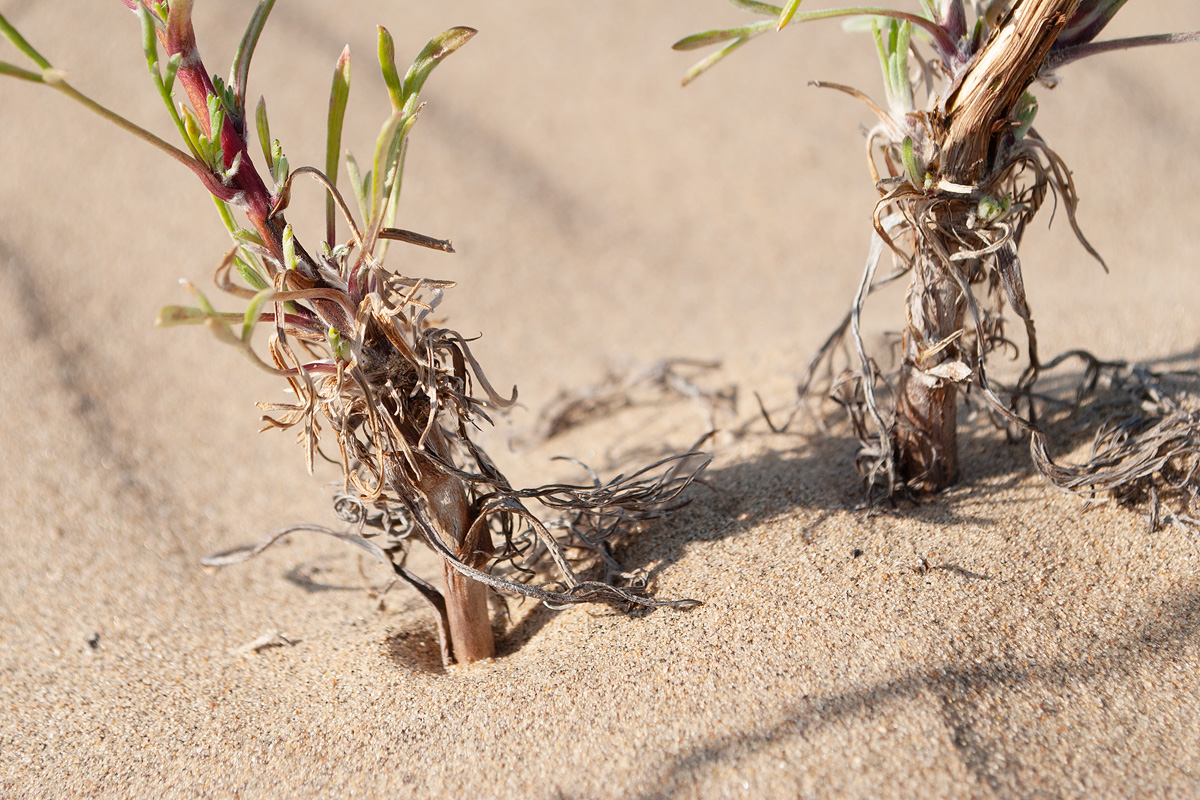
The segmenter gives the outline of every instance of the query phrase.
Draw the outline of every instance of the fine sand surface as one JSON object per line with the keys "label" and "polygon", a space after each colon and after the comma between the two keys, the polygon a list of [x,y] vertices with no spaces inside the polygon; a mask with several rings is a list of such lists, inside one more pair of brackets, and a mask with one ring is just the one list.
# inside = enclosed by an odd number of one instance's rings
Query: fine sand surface
{"label": "fine sand surface", "polygon": [[[457,256],[392,248],[390,266],[407,274],[459,280],[443,306],[500,388],[518,384],[524,405],[485,442],[515,483],[587,478],[555,455],[581,458],[610,476],[689,445],[709,428],[707,411],[690,400],[656,397],[523,452],[506,447],[558,392],[673,357],[722,362],[696,379],[707,388],[738,387],[737,415],[719,415],[708,488],[694,488],[690,505],[621,548],[625,566],[651,571],[658,597],[702,599],[700,608],[627,616],[602,606],[555,612],[512,601],[495,661],[443,672],[435,661],[433,623],[416,596],[400,588],[374,597],[387,575],[336,541],[302,536],[248,564],[213,572],[199,559],[299,521],[333,524],[324,471],[310,478],[290,434],[258,433],[255,401],[282,399],[278,386],[201,330],[154,330],[158,307],[188,300],[178,277],[205,287],[228,242],[203,190],[187,171],[48,90],[0,79],[0,798],[93,797],[912,798],[1200,796],[1200,541],[1175,527],[1151,532],[1139,511],[1084,503],[1051,489],[1031,469],[1026,445],[970,424],[961,487],[927,504],[864,511],[847,428],[772,435],[757,417],[756,391],[770,410],[787,409],[804,362],[842,315],[859,281],[874,199],[858,129],[868,114],[847,96],[806,87],[816,77],[881,92],[871,41],[820,24],[754,42],[686,90],[678,80],[697,56],[668,50],[679,36],[747,18],[721,0],[291,3],[278,4],[250,75],[294,166],[323,162],[323,121],[332,63],[348,41],[355,59],[347,145],[365,159],[387,103],[373,60],[376,23],[390,28],[404,60],[447,26],[469,24],[482,32],[434,73],[411,145],[400,225],[455,241]],[[1193,46],[1112,55],[1064,71],[1059,89],[1042,91],[1037,128],[1077,172],[1082,226],[1112,268],[1107,276],[1074,241],[1063,213],[1027,237],[1024,276],[1046,355],[1082,344],[1100,355],[1196,366],[1200,336],[1197,211],[1200,49]],[[169,138],[172,134],[145,75],[136,22],[118,2],[0,0],[0,8],[76,85]],[[243,0],[196,2],[201,47],[211,71],[225,72],[251,4]],[[1112,35],[1200,28],[1200,8],[1191,0],[1129,4]],[[875,332],[899,327],[900,288],[872,301]],[[318,189],[305,185],[291,219],[322,231]],[[246,645],[276,633],[294,644],[248,653]]]}

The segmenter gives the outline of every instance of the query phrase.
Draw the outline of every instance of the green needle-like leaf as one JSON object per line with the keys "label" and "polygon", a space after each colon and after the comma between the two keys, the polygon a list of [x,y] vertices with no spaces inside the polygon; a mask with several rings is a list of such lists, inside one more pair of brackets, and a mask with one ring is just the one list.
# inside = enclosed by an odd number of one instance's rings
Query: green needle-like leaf
{"label": "green needle-like leaf", "polygon": [[883,31],[876,19],[871,18],[871,30],[876,46],[885,84],[889,82],[890,76],[890,63],[889,54],[883,38]]}
{"label": "green needle-like leaf", "polygon": [[282,236],[282,247],[284,259],[284,265],[285,269],[291,270],[296,268],[297,264],[296,244],[292,226],[290,224],[285,227]]}
{"label": "green needle-like leaf", "polygon": [[729,29],[713,30],[690,35],[672,44],[672,49],[679,51],[687,51],[701,48],[735,39],[748,38],[755,29],[767,27],[772,23],[756,23]]}
{"label": "green needle-like leaf", "polygon": [[268,170],[274,174],[275,166],[275,161],[272,149],[267,111],[264,98],[260,97],[256,107],[255,117],[257,134]]}
{"label": "green needle-like leaf", "polygon": [[41,83],[45,82],[42,73],[30,71],[5,62],[0,62],[0,75],[4,75],[32,82]]}
{"label": "green needle-like leaf", "polygon": [[1032,93],[1026,91],[1021,96],[1013,112],[1013,117],[1017,123],[1014,133],[1014,137],[1018,142],[1024,137],[1032,125],[1038,110],[1038,101]]}
{"label": "green needle-like leaf", "polygon": [[[915,14],[878,7],[859,7],[839,9],[828,9],[810,12],[795,12],[800,0],[793,0],[780,16],[781,21],[789,10],[787,21],[806,22],[828,19],[863,16],[874,17],[884,17],[909,22],[926,32],[936,43],[941,52],[954,52],[955,46],[947,33],[935,22]],[[696,49],[704,46],[734,39],[735,43],[692,67],[683,80],[684,86],[746,41],[772,29],[778,30],[784,27],[774,20],[729,29],[708,31],[683,38],[673,45],[673,49],[680,50]],[[885,76],[888,71],[885,66]]]}
{"label": "green needle-like leaf", "polygon": [[371,174],[371,191],[370,214],[366,217],[368,228],[376,229],[382,225],[382,206],[385,195],[385,185],[390,179],[389,173],[390,169],[389,155],[392,149],[405,117],[403,110],[397,110],[390,115],[383,125],[377,138],[374,159],[374,167]]}
{"label": "green needle-like leaf", "polygon": [[[691,67],[682,80],[682,85],[686,86],[696,78],[750,40],[751,36],[745,36],[736,39],[725,47],[709,56]],[[763,31],[769,30],[772,23],[768,23]]]}
{"label": "green needle-like leaf", "polygon": [[[352,155],[347,154],[346,163],[348,176],[359,209],[360,219],[369,221],[368,195],[364,178],[361,174],[357,161]],[[365,179],[370,180],[369,172]]]}
{"label": "green needle-like leaf", "polygon": [[[168,59],[166,73],[161,72],[159,59],[157,29],[154,18],[144,5],[138,5],[137,12],[141,26],[143,49],[151,79],[171,118],[181,138],[186,143],[191,143],[182,118],[175,104],[172,89],[177,71],[181,62],[181,54],[176,54]],[[199,153],[192,147],[192,155],[199,157]]]}
{"label": "green needle-like leaf", "polygon": [[395,48],[393,38],[388,30],[382,26],[378,26],[378,59],[394,112],[404,105],[403,92],[403,82],[399,75],[395,61]]}
{"label": "green needle-like leaf", "polygon": [[[345,46],[335,68],[330,95],[327,130],[326,175],[330,184],[336,186],[343,128],[350,86],[350,70],[351,66],[349,46]],[[326,199],[326,241],[332,247],[336,242],[336,210],[333,195],[328,195]]]}
{"label": "green needle-like leaf", "polygon": [[781,30],[789,24],[796,12],[802,0],[791,0],[779,16],[777,26],[777,30]]}
{"label": "green needle-like leaf", "polygon": [[893,63],[893,73],[891,77],[891,89],[890,93],[894,98],[899,110],[907,114],[915,109],[913,93],[908,70],[908,55],[911,38],[912,27],[910,23],[904,22],[894,26]]}
{"label": "green needle-like leaf", "polygon": [[260,318],[265,304],[275,292],[274,287],[268,287],[258,292],[251,300],[244,313],[241,337],[243,343],[249,343],[254,329]]}
{"label": "green needle-like leaf", "polygon": [[261,270],[257,264],[257,259],[248,251],[241,251],[247,254],[247,260],[236,256],[234,260],[234,265],[240,275],[246,283],[257,290],[262,290],[268,288],[269,284],[263,276]]}
{"label": "green needle-like leaf", "polygon": [[173,55],[168,59],[167,68],[163,76],[163,83],[169,92],[172,88],[179,68],[182,61],[182,54],[177,53]]}
{"label": "green needle-like leaf", "polygon": [[206,296],[193,284],[187,280],[181,280],[180,283],[184,288],[195,296],[199,305],[201,310],[208,316],[217,316],[218,313],[208,300]]}
{"label": "green needle-like leaf", "polygon": [[234,111],[240,123],[245,117],[245,103],[249,66],[255,49],[268,17],[276,0],[260,0],[241,40],[231,68],[229,82],[235,101]]}
{"label": "green needle-like leaf", "polygon": [[52,69],[50,62],[28,43],[20,33],[0,13],[0,34],[6,38],[42,70]]}
{"label": "green needle-like leaf", "polygon": [[169,305],[160,309],[155,321],[156,327],[171,327],[182,325],[202,323],[207,315],[198,308]]}
{"label": "green needle-like leaf", "polygon": [[419,94],[430,73],[443,59],[466,43],[478,32],[474,29],[460,26],[452,28],[433,38],[420,53],[406,74],[403,81],[403,89],[405,105]]}
{"label": "green needle-like leaf", "polygon": [[778,18],[782,12],[782,7],[753,0],[730,0],[732,4],[746,11],[764,16]]}
{"label": "green needle-like leaf", "polygon": [[141,27],[143,49],[150,73],[155,78],[161,89],[162,77],[159,67],[158,56],[158,42],[156,30],[152,17],[144,5],[138,5],[137,13]]}
{"label": "green needle-like leaf", "polygon": [[905,136],[902,143],[901,153],[903,162],[908,180],[914,187],[920,187],[924,185],[923,174],[923,169],[918,162],[915,152],[913,139],[909,136]]}
{"label": "green needle-like leaf", "polygon": [[272,175],[277,187],[283,186],[287,181],[290,173],[288,161],[282,149],[281,143],[277,140],[273,140],[271,146],[271,156],[273,163]]}

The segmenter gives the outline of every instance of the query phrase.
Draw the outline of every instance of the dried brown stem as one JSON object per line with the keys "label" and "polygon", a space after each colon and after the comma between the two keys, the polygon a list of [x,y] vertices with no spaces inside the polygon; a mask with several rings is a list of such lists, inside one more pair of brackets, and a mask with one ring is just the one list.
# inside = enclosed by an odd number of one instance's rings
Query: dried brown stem
{"label": "dried brown stem", "polygon": [[1080,0],[1018,0],[1003,23],[999,26],[946,99],[945,135],[942,141],[942,177],[958,184],[973,184],[983,180],[991,170],[996,142],[1004,132],[1006,120],[1022,94],[1038,73],[1052,44],[1079,5]]}
{"label": "dried brown stem", "polygon": [[[463,483],[457,477],[431,471],[415,483],[424,494],[430,508],[430,517],[460,560],[473,568],[482,570],[492,551],[491,538],[487,526],[472,526],[469,503]],[[448,563],[443,563],[444,591],[453,659],[460,663],[474,662],[494,656],[494,644],[488,605],[488,586],[463,575]]]}
{"label": "dried brown stem", "polygon": [[918,247],[907,299],[907,325],[904,337],[904,355],[898,381],[897,416],[893,435],[899,474],[908,491],[919,493],[933,492],[950,485],[957,477],[957,389],[953,380],[930,373],[939,365],[958,358],[958,347],[954,340],[962,325],[964,307],[958,286],[946,272],[937,255],[929,245],[923,242]]}
{"label": "dried brown stem", "polygon": [[[962,328],[966,300],[959,286],[968,286],[982,265],[976,257],[955,257],[978,248],[959,240],[966,214],[949,210],[964,204],[950,199],[946,205],[932,204],[922,222],[907,303],[907,325],[904,336],[904,357],[899,376],[897,415],[893,436],[898,474],[908,492],[933,493],[951,485],[957,476],[956,387],[951,377],[930,374],[930,370],[957,357],[956,335]],[[945,102],[945,116],[934,115],[934,126],[941,134],[940,181],[976,189],[993,181],[999,142],[1008,131],[1009,118],[1020,97],[1038,73],[1053,42],[1079,4],[1079,0],[1020,0],[951,90]]]}

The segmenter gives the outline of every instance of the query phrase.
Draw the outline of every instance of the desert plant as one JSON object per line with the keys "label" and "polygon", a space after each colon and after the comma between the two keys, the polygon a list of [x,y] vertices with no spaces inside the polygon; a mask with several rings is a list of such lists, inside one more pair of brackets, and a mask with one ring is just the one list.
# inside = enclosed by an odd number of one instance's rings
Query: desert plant
{"label": "desert plant", "polygon": [[[0,62],[0,73],[56,89],[154,145],[195,172],[213,198],[234,243],[214,275],[221,291],[247,301],[243,312],[221,313],[190,283],[196,306],[164,308],[158,325],[202,325],[268,373],[285,381],[295,401],[263,403],[265,428],[298,429],[310,472],[324,425],[334,437],[344,478],[334,511],[348,526],[340,531],[313,525],[287,527],[256,547],[242,547],[205,559],[212,566],[248,559],[289,533],[304,530],[331,534],[367,551],[420,593],[437,614],[444,662],[477,660],[494,654],[488,588],[526,596],[554,605],[601,602],[649,607],[692,603],[651,599],[642,576],[622,572],[611,556],[609,541],[639,520],[660,514],[707,464],[707,456],[691,452],[604,484],[514,488],[470,437],[472,427],[515,402],[493,390],[462,335],[435,322],[432,315],[451,282],[402,276],[382,266],[389,241],[401,241],[452,253],[450,243],[393,227],[411,127],[418,117],[421,89],[434,67],[476,34],[471,28],[455,27],[432,39],[402,76],[395,65],[393,39],[380,26],[377,55],[392,106],[376,140],[371,170],[364,173],[350,156],[346,168],[362,223],[358,224],[336,187],[344,115],[350,87],[349,48],[337,60],[329,102],[325,169],[290,169],[278,140],[272,139],[263,100],[250,118],[247,108],[247,79],[252,53],[275,0],[261,0],[254,9],[227,81],[210,75],[200,57],[191,18],[192,0],[121,0],[139,19],[149,75],[187,149],[178,149],[81,94],[0,15],[0,32],[37,67],[31,70]],[[305,248],[283,216],[297,177],[313,177],[328,194],[324,241],[316,252]],[[444,565],[441,591],[407,569],[404,562],[412,541],[423,542],[440,556]],[[251,155],[248,128],[257,130],[267,171],[260,174]],[[532,501],[564,517],[551,527],[528,508]],[[259,327],[270,331],[265,358],[251,344]],[[602,572],[598,580],[581,578],[579,563]],[[174,103],[174,87],[181,86],[191,105]],[[350,231],[344,242],[336,236],[339,215]]]}
{"label": "desert plant", "polygon": [[[799,390],[803,396],[849,332],[857,366],[847,380],[833,380],[833,392],[848,407],[862,446],[858,466],[870,486],[882,486],[889,495],[934,493],[954,483],[958,472],[957,411],[960,389],[974,391],[1002,424],[1031,433],[1035,463],[1058,484],[1067,485],[1063,469],[1051,461],[1030,400],[1033,386],[1042,370],[1018,252],[1022,235],[1051,192],[1060,200],[1079,242],[1099,261],[1075,222],[1077,195],[1067,165],[1031,127],[1037,107],[1030,85],[1054,86],[1056,69],[1088,55],[1146,45],[1197,40],[1197,33],[1145,37],[1097,43],[1093,41],[1126,0],[974,0],[972,24],[963,0],[922,0],[918,14],[883,8],[852,8],[798,12],[799,0],[782,7],[751,0],[731,0],[737,7],[771,18],[761,22],[688,36],[673,46],[681,51],[726,43],[686,73],[685,84],[752,38],[801,22],[847,17],[872,31],[885,82],[885,103],[877,103],[855,88],[814,81],[864,101],[879,119],[867,135],[868,167],[879,192],[867,264],[852,309],[811,362]],[[867,351],[859,331],[862,309],[870,291],[905,274],[909,276],[899,370],[889,382]],[[1018,384],[1003,399],[987,375],[988,355],[1011,345],[1001,314],[1005,301],[1024,326],[1028,364]],[[880,257],[886,247],[894,254],[895,272],[879,275]],[[1087,465],[1070,472],[1090,486]],[[1027,413],[1018,413],[1018,401],[1029,401]],[[890,393],[891,408],[880,401]]]}

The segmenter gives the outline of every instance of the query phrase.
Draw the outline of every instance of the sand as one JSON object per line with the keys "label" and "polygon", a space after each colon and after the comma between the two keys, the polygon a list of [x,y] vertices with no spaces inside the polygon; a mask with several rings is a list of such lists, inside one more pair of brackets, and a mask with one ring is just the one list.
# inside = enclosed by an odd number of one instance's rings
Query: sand
{"label": "sand", "polygon": [[[708,429],[705,411],[687,399],[653,398],[524,452],[505,447],[559,391],[600,381],[609,370],[676,357],[720,361],[697,380],[738,390],[739,408],[714,443],[708,482],[676,516],[648,528],[619,551],[626,565],[651,571],[658,597],[702,599],[699,608],[628,616],[603,607],[554,612],[515,601],[495,660],[444,672],[435,661],[433,623],[416,597],[399,588],[376,597],[387,576],[336,541],[298,536],[250,564],[213,572],[199,558],[299,521],[333,524],[323,472],[310,478],[290,434],[258,433],[255,400],[279,399],[278,386],[199,330],[154,330],[157,308],[187,299],[178,277],[206,286],[227,241],[204,193],[186,171],[47,90],[0,80],[0,366],[0,797],[435,797],[563,798],[822,797],[1193,797],[1200,794],[1200,542],[1175,527],[1151,532],[1138,510],[1084,504],[1047,486],[1031,469],[1026,447],[976,425],[965,436],[963,485],[927,504],[864,511],[847,430],[771,435],[757,418],[756,390],[772,410],[788,407],[797,375],[851,300],[865,256],[873,196],[858,131],[866,112],[844,96],[805,87],[815,77],[879,90],[870,43],[824,25],[753,43],[688,89],[678,83],[694,56],[667,49],[678,36],[745,18],[720,1],[355,3],[353,16],[316,0],[278,6],[250,76],[294,165],[322,162],[324,99],[335,57],[348,41],[356,60],[347,146],[365,157],[387,102],[372,62],[376,22],[389,26],[404,57],[447,26],[468,23],[482,32],[434,73],[410,150],[402,225],[454,240],[458,255],[392,250],[393,269],[460,281],[443,305],[499,386],[519,385],[523,406],[486,441],[503,469],[522,484],[581,475],[551,456],[576,456],[611,474],[691,443]],[[1112,268],[1107,276],[1075,243],[1063,216],[1031,233],[1023,251],[1027,286],[1046,354],[1085,344],[1100,355],[1196,366],[1200,328],[1195,195],[1200,49],[1181,47],[1105,57],[1064,72],[1060,88],[1042,92],[1038,129],[1076,170],[1081,223]],[[137,24],[117,2],[3,2],[0,9],[82,89],[169,137],[139,56]],[[198,2],[197,25],[210,69],[223,73],[249,9],[246,2]],[[1200,11],[1189,0],[1162,0],[1123,11],[1113,35],[1200,28]],[[297,199],[293,222],[321,226],[317,189]],[[900,293],[875,302],[878,330],[897,327]]]}

